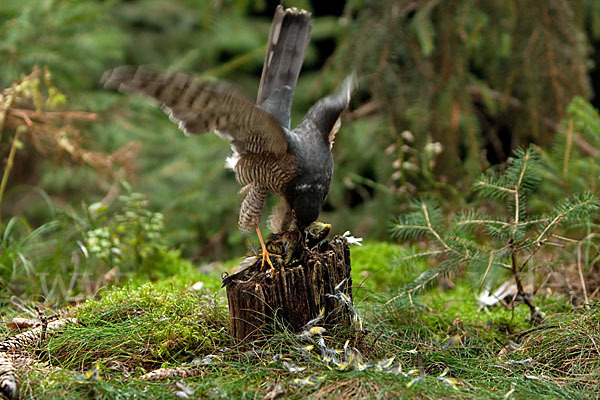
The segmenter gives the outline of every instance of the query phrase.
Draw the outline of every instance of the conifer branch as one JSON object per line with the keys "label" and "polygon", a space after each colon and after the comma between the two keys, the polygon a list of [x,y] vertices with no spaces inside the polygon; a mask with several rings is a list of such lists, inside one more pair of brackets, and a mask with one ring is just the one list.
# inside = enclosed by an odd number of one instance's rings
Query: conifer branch
{"label": "conifer branch", "polygon": [[[527,169],[529,159],[531,156],[528,150],[523,157],[523,162],[517,183],[515,185],[514,194],[515,200],[514,198],[515,204],[515,214],[514,223],[517,224],[520,222],[519,219],[520,215],[519,214],[520,207],[519,200],[520,191],[524,176]],[[514,234],[514,230],[512,233]]]}
{"label": "conifer branch", "polygon": [[469,220],[456,222],[456,225],[461,225],[476,224],[480,225],[489,224],[495,224],[503,226],[511,226],[511,224],[503,221],[481,219],[478,219],[474,220]]}
{"label": "conifer branch", "polygon": [[[520,273],[526,263],[531,257],[528,258],[525,263],[522,264],[521,268],[519,268],[517,260],[517,254],[514,248],[511,252],[512,268],[513,277],[515,281],[517,288],[518,293],[521,297],[524,303],[529,307],[530,311],[530,320],[533,324],[536,320],[536,316],[538,315],[537,308],[533,304],[524,290],[520,277]],[[509,243],[512,245],[514,242]]]}
{"label": "conifer branch", "polygon": [[492,184],[488,182],[482,181],[481,180],[476,184],[480,186],[489,188],[510,193],[511,194],[515,193],[515,190],[497,185]]}
{"label": "conifer branch", "polygon": [[[499,249],[496,249],[489,252],[488,265],[487,263],[486,269],[484,273],[480,283],[480,287],[482,286],[493,264],[493,262],[495,254],[502,252],[509,248],[511,245],[509,244]],[[510,269],[510,266],[507,267]]]}
{"label": "conifer branch", "polygon": [[437,250],[433,251],[422,252],[414,254],[413,254],[409,256],[402,257],[396,260],[399,262],[402,262],[411,260],[416,259],[422,257],[435,256],[447,253],[447,250]]}
{"label": "conifer branch", "polygon": [[563,161],[563,167],[562,171],[563,179],[566,178],[570,158],[572,142],[573,138],[573,120],[570,120],[568,126],[566,141],[566,144],[564,152]]}
{"label": "conifer branch", "polygon": [[437,240],[445,249],[449,251],[453,251],[454,250],[447,245],[447,244],[440,236],[432,226],[426,204],[422,204],[421,207],[422,210],[426,221],[428,230],[432,233]]}
{"label": "conifer branch", "polygon": [[542,238],[550,231],[556,227],[561,222],[564,217],[573,212],[579,208],[584,208],[584,207],[592,205],[592,206],[598,204],[594,198],[590,198],[582,202],[573,205],[566,210],[561,212],[557,215],[554,218],[546,227],[540,234],[535,241],[538,243],[542,242]]}
{"label": "conifer branch", "polygon": [[[420,283],[416,286],[408,290],[404,291],[393,297],[384,303],[383,306],[384,307],[393,302],[401,297],[405,296],[405,295],[409,297],[409,300],[412,307],[412,293],[419,290],[423,289],[428,284],[442,274],[442,271],[438,270],[431,276],[424,281]],[[430,271],[425,271],[417,280],[417,281],[425,274]]]}
{"label": "conifer branch", "polygon": [[[444,260],[439,267],[426,271],[386,303],[386,305],[403,296],[408,296],[412,305],[412,295],[422,289],[436,278],[450,271],[454,267],[467,263],[483,270],[479,286],[483,286],[490,275],[493,266],[509,270],[515,281],[517,288],[517,293],[530,310],[532,324],[539,322],[542,314],[534,304],[530,294],[524,292],[523,274],[531,270],[530,265],[543,246],[564,246],[568,244],[581,242],[553,232],[565,221],[589,221],[589,214],[598,208],[598,203],[594,196],[587,192],[567,199],[555,206],[554,215],[531,218],[526,212],[529,195],[541,181],[542,171],[538,164],[539,157],[534,147],[530,146],[527,150],[517,150],[513,159],[502,175],[491,176],[481,179],[473,188],[482,197],[488,197],[504,205],[508,215],[502,220],[475,210],[467,210],[456,216],[449,227],[440,227],[440,207],[428,205],[424,200],[415,205],[415,210],[402,220],[407,223],[395,225],[397,237],[411,238],[411,231],[430,233],[432,242],[438,249],[422,253],[410,257],[441,256]],[[475,233],[468,230],[468,236],[463,236],[465,229],[450,229],[469,226],[484,227],[487,234],[491,236],[492,241],[480,241],[470,236]],[[511,196],[503,196],[504,192]]]}

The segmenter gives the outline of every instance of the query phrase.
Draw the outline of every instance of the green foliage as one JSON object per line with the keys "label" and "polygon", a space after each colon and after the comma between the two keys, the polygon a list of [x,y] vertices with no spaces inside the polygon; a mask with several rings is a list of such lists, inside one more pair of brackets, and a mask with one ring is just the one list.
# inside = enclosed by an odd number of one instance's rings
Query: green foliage
{"label": "green foliage", "polygon": [[[0,300],[20,296],[26,306],[39,299],[56,306],[92,295],[94,299],[70,311],[83,323],[47,339],[31,357],[45,362],[21,367],[22,398],[174,398],[175,384],[142,382],[139,378],[153,368],[189,365],[207,354],[216,355],[197,377],[186,379],[198,398],[263,398],[279,383],[290,399],[385,398],[521,398],[589,398],[597,394],[598,309],[573,309],[567,297],[536,295],[534,309],[481,308],[460,273],[450,289],[428,285],[447,272],[467,268],[478,284],[491,286],[511,273],[522,280],[543,264],[571,264],[592,275],[600,257],[595,234],[600,116],[584,99],[591,96],[585,73],[589,60],[582,24],[588,21],[596,37],[600,8],[591,0],[557,3],[537,0],[525,9],[517,1],[461,2],[390,0],[378,2],[349,1],[343,17],[314,17],[313,38],[295,98],[294,123],[354,67],[362,80],[351,124],[345,121],[335,147],[336,170],[324,216],[342,231],[351,226],[355,234],[371,238],[386,235],[383,216],[412,209],[394,223],[392,233],[398,240],[416,240],[415,250],[375,241],[352,249],[354,295],[367,331],[353,336],[351,342],[370,362],[394,356],[404,373],[396,375],[377,370],[340,372],[325,365],[315,349],[309,355],[294,334],[282,328],[246,353],[226,335],[227,311],[217,270],[202,274],[182,254],[221,259],[241,253],[245,238],[237,231],[238,186],[221,161],[229,153],[227,143],[212,135],[186,139],[156,106],[142,99],[102,91],[96,83],[104,70],[119,64],[147,64],[231,80],[249,94],[255,93],[270,21],[263,4],[241,0],[218,2],[139,0],[127,1],[57,0],[0,2],[0,84],[5,88],[0,96],[1,156],[15,161],[4,169],[1,206],[5,217],[0,246]],[[483,175],[472,188],[479,201],[447,222],[448,199],[467,203],[465,184],[485,166],[482,149],[501,161],[506,150],[532,138],[542,143],[557,129],[553,151],[519,149],[503,171]],[[538,307],[549,313],[547,321],[535,330],[525,332]],[[340,349],[348,336],[333,330],[324,337],[328,344]],[[117,198],[114,193],[124,176],[135,183],[132,192]],[[99,120],[63,118],[89,110]],[[280,360],[303,366],[304,371],[290,372]],[[399,295],[390,307],[380,306],[390,292]],[[563,125],[555,123],[575,93]],[[403,202],[410,194],[430,192],[417,201]],[[43,118],[27,129],[25,115]],[[12,316],[16,309],[1,305],[1,313]],[[331,59],[329,45],[343,43]],[[2,336],[16,333],[2,323]],[[285,4],[307,8],[306,0]],[[303,386],[296,379],[314,379]],[[129,280],[124,288],[109,287]],[[499,134],[507,127],[512,138]]]}
{"label": "green foliage", "polygon": [[36,281],[37,264],[46,252],[51,244],[46,241],[48,236],[59,228],[60,223],[57,221],[52,221],[34,229],[31,228],[24,219],[13,217],[5,226],[2,233],[2,241],[0,245],[0,292],[4,298],[7,292],[14,291],[19,292],[21,288],[15,288],[21,285],[25,281]]}
{"label": "green foliage", "polygon": [[[431,0],[415,3],[408,0],[386,0],[367,5],[363,1],[349,2],[345,11],[346,16],[358,16],[349,25],[336,55],[337,67],[352,65],[364,82],[362,86],[372,97],[374,105],[378,110],[377,118],[384,119],[387,126],[389,144],[408,145],[421,151],[430,142],[440,142],[444,152],[437,160],[437,174],[448,179],[468,182],[476,176],[487,163],[481,156],[482,148],[488,153],[490,160],[504,160],[510,151],[531,141],[548,145],[554,133],[557,124],[565,115],[566,106],[574,96],[591,97],[591,90],[587,72],[590,59],[585,20],[598,21],[600,9],[584,1],[568,1],[550,4],[547,0],[530,1],[526,10],[518,0],[497,0],[481,2],[468,0],[453,2]],[[406,142],[400,133],[408,129],[417,137],[415,143]],[[507,128],[508,134],[500,133]]]}
{"label": "green foliage", "polygon": [[543,158],[543,181],[541,189],[546,197],[554,199],[558,198],[561,192],[572,193],[581,192],[587,190],[597,192],[598,188],[597,178],[600,173],[599,161],[600,154],[597,150],[600,145],[600,117],[597,111],[588,101],[576,96],[567,108],[568,115],[561,125],[550,151],[542,152]]}
{"label": "green foliage", "polygon": [[[463,201],[452,180],[438,181],[433,171],[469,180],[485,166],[481,149],[504,159],[502,142],[523,143],[532,135],[543,139],[552,125],[550,115],[560,118],[573,94],[590,97],[585,68],[588,58],[582,20],[597,21],[597,7],[579,2],[566,2],[559,7],[549,7],[541,0],[522,12],[517,3],[460,1],[455,8],[438,1],[414,2],[389,0],[370,5],[360,1],[349,2],[342,17],[314,16],[313,38],[295,96],[293,120],[297,122],[314,101],[334,88],[352,66],[361,78],[361,90],[354,105],[367,100],[351,123],[345,121],[335,149],[336,170],[324,216],[335,225],[354,226],[357,235],[386,238],[384,214],[405,212],[407,195],[432,190],[456,201]],[[0,84],[6,86],[36,65],[50,67],[57,87],[68,101],[57,109],[94,111],[99,121],[74,123],[82,134],[70,144],[85,142],[84,148],[110,153],[135,140],[139,155],[121,169],[138,192],[148,193],[152,208],[162,211],[168,224],[168,241],[189,255],[225,259],[244,250],[245,238],[235,229],[239,187],[219,161],[229,154],[227,143],[215,137],[185,138],[156,107],[143,100],[102,91],[97,83],[103,71],[118,64],[146,64],[230,80],[251,95],[256,92],[271,16],[267,4],[244,1],[217,2],[171,1],[168,6],[159,0],[111,1],[74,0],[4,1],[0,6],[0,53],[4,61],[0,68]],[[25,142],[25,151],[17,152],[16,170],[7,187],[5,207],[22,200],[23,183],[38,185],[52,197],[70,204],[95,201],[115,179],[115,175],[95,174],[91,168],[53,163],[66,157],[32,156],[32,146]],[[28,204],[38,226],[49,220],[43,208]],[[499,124],[507,124],[514,138],[499,137]],[[310,7],[308,1],[292,1],[285,6]],[[556,79],[556,69],[575,79]],[[538,60],[546,60],[547,68],[532,68]],[[548,29],[547,15],[561,29]],[[343,43],[330,58],[331,46]],[[106,171],[107,166],[93,165],[97,171]]]}
{"label": "green foliage", "polygon": [[574,224],[589,225],[593,214],[597,211],[599,205],[595,196],[588,192],[574,195],[555,204],[546,215],[538,216],[529,214],[528,200],[541,181],[541,171],[539,157],[534,148],[518,151],[502,174],[492,174],[484,176],[475,183],[474,188],[479,197],[490,200],[505,209],[501,216],[492,216],[482,210],[469,210],[455,217],[448,229],[445,225],[439,207],[432,199],[424,199],[414,203],[412,212],[396,220],[392,226],[392,235],[402,240],[426,238],[433,244],[434,250],[418,253],[413,257],[434,256],[443,260],[439,267],[426,271],[413,282],[405,287],[390,302],[403,297],[412,302],[412,294],[433,282],[435,278],[465,266],[476,275],[480,286],[490,287],[504,274],[497,274],[504,269],[509,270],[515,280],[519,293],[530,308],[532,320],[539,313],[524,291],[522,283],[526,273],[537,266],[540,249],[559,242],[572,246],[585,238],[580,233],[573,240],[554,233],[568,231]]}
{"label": "green foliage", "polygon": [[164,225],[162,214],[151,211],[146,208],[148,204],[146,197],[138,193],[134,193],[120,197],[120,201],[124,204],[118,213],[106,213],[107,209],[100,202],[90,206],[90,228],[84,233],[85,239],[84,244],[89,254],[94,256],[110,267],[118,266],[123,270],[134,270],[141,266],[145,258],[167,250],[167,246],[163,236]]}
{"label": "green foliage", "polygon": [[[190,285],[201,278],[190,263],[182,259],[179,251],[169,249],[165,236],[162,215],[147,208],[148,203],[144,196],[135,193],[128,195],[120,196],[120,200],[109,208],[101,203],[91,205],[83,217],[58,212],[52,221],[33,229],[25,218],[12,217],[3,229],[0,257],[0,291],[2,298],[7,299],[12,295],[24,297],[35,295],[48,302],[59,302],[82,295],[86,296],[93,295],[99,287],[130,279],[140,282],[158,278],[165,279],[175,275],[181,283]],[[206,277],[204,281],[212,287],[218,287],[219,277]]]}
{"label": "green foliage", "polygon": [[30,70],[36,65],[49,67],[55,74],[59,85],[65,89],[84,86],[88,87],[94,85],[107,62],[123,55],[120,44],[123,40],[123,34],[111,24],[108,12],[115,5],[116,1],[99,2],[71,0],[45,0],[41,1],[31,0],[5,0],[0,7],[0,56],[4,61],[0,67],[0,86],[6,85],[16,79],[23,73]]}

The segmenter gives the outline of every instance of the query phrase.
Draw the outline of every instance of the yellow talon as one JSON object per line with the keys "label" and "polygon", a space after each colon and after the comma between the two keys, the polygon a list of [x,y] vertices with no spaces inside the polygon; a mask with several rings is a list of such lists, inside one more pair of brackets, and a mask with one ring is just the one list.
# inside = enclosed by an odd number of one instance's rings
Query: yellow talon
{"label": "yellow talon", "polygon": [[268,263],[272,270],[274,268],[273,264],[269,257],[280,257],[282,256],[276,254],[270,253],[267,250],[259,227],[257,227],[256,230],[262,249],[262,261],[260,270],[262,271],[264,268],[265,261]]}

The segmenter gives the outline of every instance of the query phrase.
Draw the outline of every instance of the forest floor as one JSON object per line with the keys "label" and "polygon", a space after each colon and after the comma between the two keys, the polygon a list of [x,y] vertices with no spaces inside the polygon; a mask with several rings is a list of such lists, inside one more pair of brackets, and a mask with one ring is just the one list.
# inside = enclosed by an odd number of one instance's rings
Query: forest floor
{"label": "forest floor", "polygon": [[[363,321],[363,331],[331,330],[323,333],[321,346],[282,328],[259,343],[242,348],[236,346],[227,333],[228,316],[225,290],[220,288],[220,273],[235,265],[236,261],[200,271],[173,251],[165,253],[160,262],[170,264],[171,277],[132,281],[100,290],[94,298],[71,308],[67,314],[78,321],[56,332],[48,331],[44,340],[15,362],[20,398],[59,399],[169,399],[173,398],[258,399],[341,399],[435,398],[502,399],[596,399],[600,390],[600,305],[576,306],[568,295],[549,291],[537,293],[534,302],[545,314],[545,321],[535,326],[528,324],[529,309],[522,304],[483,307],[477,302],[476,291],[465,277],[453,277],[411,299],[383,305],[402,285],[414,279],[428,265],[416,263],[410,271],[392,268],[397,246],[384,243],[368,243],[361,247],[352,246],[352,258],[355,305]],[[0,335],[5,339],[20,331],[7,325],[13,318],[27,316],[15,307],[4,306]],[[333,351],[323,358],[323,347]],[[172,375],[171,379],[158,380],[162,375]]]}

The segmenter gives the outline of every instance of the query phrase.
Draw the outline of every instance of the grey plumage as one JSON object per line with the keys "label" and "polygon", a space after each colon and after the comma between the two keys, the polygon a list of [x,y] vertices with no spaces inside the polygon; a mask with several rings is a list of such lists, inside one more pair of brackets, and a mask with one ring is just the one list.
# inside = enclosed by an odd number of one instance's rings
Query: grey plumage
{"label": "grey plumage", "polygon": [[257,96],[257,104],[263,109],[278,119],[283,127],[290,129],[290,117],[293,95],[309,42],[312,28],[310,22],[310,12],[293,8],[285,10],[280,4],[276,10],[271,29]]}
{"label": "grey plumage", "polygon": [[276,216],[270,219],[272,229],[278,232],[289,228],[293,220],[301,231],[316,219],[327,194],[333,170],[331,147],[339,125],[340,114],[347,108],[355,82],[354,74],[347,78],[338,92],[317,102],[294,130],[289,130],[292,97],[310,37],[310,13],[278,6],[272,26],[256,104],[228,84],[201,81],[184,74],[160,74],[148,68],[123,66],[106,72],[102,80],[105,87],[122,91],[140,93],[156,100],[164,111],[188,134],[199,134],[213,130],[231,140],[236,178],[244,186],[241,192],[245,195],[240,212],[239,225],[244,231],[258,228],[266,195],[270,193],[283,197]]}

